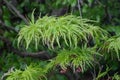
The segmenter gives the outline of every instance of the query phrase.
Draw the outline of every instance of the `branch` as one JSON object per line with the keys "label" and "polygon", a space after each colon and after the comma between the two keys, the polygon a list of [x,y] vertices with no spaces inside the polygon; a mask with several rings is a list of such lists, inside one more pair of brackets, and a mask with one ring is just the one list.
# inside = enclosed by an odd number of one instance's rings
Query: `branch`
{"label": "branch", "polygon": [[77,0],[78,2],[78,7],[80,16],[82,19],[82,13],[81,4],[81,0]]}
{"label": "branch", "polygon": [[29,57],[38,58],[43,60],[50,59],[50,55],[45,51],[42,51],[34,53],[22,52],[12,47],[12,52],[14,52],[16,54],[20,55],[22,57]]}
{"label": "branch", "polygon": [[107,4],[104,8],[105,12],[105,15],[109,22],[111,23],[112,17],[110,13],[109,14],[109,10]]}
{"label": "branch", "polygon": [[46,60],[51,58],[51,57],[46,51],[42,51],[35,53],[22,52],[19,50],[13,47],[12,44],[8,39],[1,36],[0,35],[0,40],[1,40],[6,44],[8,45],[6,45],[7,49],[9,49],[10,52],[14,52],[13,53],[18,55],[22,57],[29,57],[38,58],[42,60]]}
{"label": "branch", "polygon": [[0,27],[6,30],[10,31],[10,30],[16,33],[18,33],[18,31],[14,28],[10,26],[9,28],[6,24],[5,26],[5,22],[4,24],[0,19],[0,24],[1,26]]}
{"label": "branch", "polygon": [[11,67],[6,74],[5,72],[1,78],[1,80],[5,80],[6,75],[7,76],[13,71],[14,67]]}
{"label": "branch", "polygon": [[11,8],[18,16],[20,18],[27,24],[28,24],[28,21],[27,20],[16,8],[6,0],[3,0],[8,7],[9,8]]}

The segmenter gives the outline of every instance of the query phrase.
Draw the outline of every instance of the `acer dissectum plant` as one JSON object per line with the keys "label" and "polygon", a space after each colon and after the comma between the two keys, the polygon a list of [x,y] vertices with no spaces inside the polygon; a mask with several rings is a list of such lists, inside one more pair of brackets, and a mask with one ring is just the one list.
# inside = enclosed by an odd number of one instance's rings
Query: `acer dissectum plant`
{"label": "acer dissectum plant", "polygon": [[[39,50],[41,44],[46,49],[52,53],[49,54],[53,55],[55,54],[56,56],[51,59],[47,61],[42,61],[47,63],[45,64],[47,65],[41,66],[43,65],[35,66],[34,67],[35,63],[31,64],[33,65],[31,68],[31,65],[26,67],[24,70],[16,70],[18,69],[13,70],[7,77],[6,80],[42,80],[47,79],[46,75],[52,70],[58,69],[59,66],[60,68],[60,73],[63,74],[69,71],[68,67],[69,68],[71,68],[73,72],[83,73],[90,69],[92,69],[96,66],[99,61],[100,58],[104,58],[105,55],[109,53],[115,55],[113,56],[117,56],[115,58],[119,60],[119,54],[120,46],[119,48],[120,41],[119,36],[115,37],[107,38],[109,37],[109,33],[105,30],[99,27],[94,25],[95,21],[84,19],[80,17],[72,15],[68,15],[59,17],[49,16],[45,16],[36,20],[35,21],[34,17],[32,13],[32,17],[29,23],[29,25],[23,25],[23,26],[20,30],[18,36],[18,47],[21,46],[25,46],[28,50],[31,46],[36,45],[33,47],[37,50]],[[90,39],[92,39],[91,42],[93,43],[91,47],[90,43]],[[98,75],[96,79],[98,79],[103,76],[100,76]],[[106,52],[106,54],[104,53],[103,55],[103,52]],[[26,76],[23,75],[28,75]]]}

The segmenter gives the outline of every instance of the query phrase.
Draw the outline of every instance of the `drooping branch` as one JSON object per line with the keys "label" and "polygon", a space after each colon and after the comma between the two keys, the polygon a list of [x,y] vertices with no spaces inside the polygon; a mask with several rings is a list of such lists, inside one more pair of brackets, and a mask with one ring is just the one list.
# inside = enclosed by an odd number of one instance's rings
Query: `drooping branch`
{"label": "drooping branch", "polygon": [[17,15],[17,16],[23,20],[27,25],[28,23],[27,19],[16,9],[16,8],[6,0],[3,0],[5,4],[6,4],[8,8],[12,9]]}
{"label": "drooping branch", "polygon": [[12,48],[12,50],[14,53],[19,55],[23,57],[29,57],[38,58],[43,60],[50,59],[50,55],[45,51],[42,51],[34,53],[22,52],[21,52],[18,50],[14,48]]}
{"label": "drooping branch", "polygon": [[34,53],[22,52],[18,49],[13,47],[11,42],[7,39],[1,36],[0,35],[0,40],[1,40],[6,44],[8,44],[6,46],[10,52],[14,52],[13,53],[18,55],[22,57],[29,57],[38,58],[42,60],[46,60],[51,58],[51,57],[46,51],[42,51]]}

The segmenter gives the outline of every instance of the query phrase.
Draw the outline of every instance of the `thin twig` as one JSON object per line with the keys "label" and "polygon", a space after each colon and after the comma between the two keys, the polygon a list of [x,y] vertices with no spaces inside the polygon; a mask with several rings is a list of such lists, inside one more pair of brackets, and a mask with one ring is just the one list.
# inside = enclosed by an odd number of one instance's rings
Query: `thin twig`
{"label": "thin twig", "polygon": [[28,21],[27,20],[16,8],[6,0],[3,0],[8,7],[9,8],[11,8],[17,15],[19,17],[27,24],[28,24]]}
{"label": "thin twig", "polygon": [[81,7],[80,0],[76,0],[78,1],[78,7],[80,15],[81,19],[82,17],[82,12]]}
{"label": "thin twig", "polygon": [[19,33],[17,32],[19,31],[14,28],[10,26],[9,28],[6,24],[5,26],[5,22],[4,24],[0,19],[0,24],[1,26],[0,27],[8,31],[12,31],[16,33]]}

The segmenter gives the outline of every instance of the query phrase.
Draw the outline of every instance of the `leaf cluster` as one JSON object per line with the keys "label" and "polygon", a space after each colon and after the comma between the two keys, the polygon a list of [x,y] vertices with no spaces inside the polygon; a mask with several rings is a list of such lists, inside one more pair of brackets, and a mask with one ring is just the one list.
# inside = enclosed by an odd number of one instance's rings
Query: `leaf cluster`
{"label": "leaf cluster", "polygon": [[[87,41],[87,36],[91,35],[94,39],[99,40],[101,39],[99,38],[105,38],[105,36],[106,32],[104,30],[97,26],[95,26],[91,24],[93,21],[74,16],[75,15],[66,15],[68,16],[56,17],[51,16],[47,17],[49,16],[44,16],[43,18],[39,18],[39,19],[35,21],[33,15],[31,21],[29,25],[25,25],[20,31],[18,35],[18,44],[23,43],[25,43],[26,47],[26,49],[28,48],[31,43],[35,44],[36,48],[38,47],[39,43],[43,43],[43,44],[48,46],[48,47],[53,49],[55,46],[56,44],[58,48],[63,47],[65,47],[66,46],[72,48],[76,48],[78,46],[78,42],[82,40]],[[65,46],[64,46],[61,45],[65,44]]]}
{"label": "leaf cluster", "polygon": [[25,70],[20,70],[16,69],[9,74],[8,75],[7,79],[5,80],[41,80],[46,79],[44,70],[39,66],[38,65],[36,66],[32,64],[33,65],[27,66]]}
{"label": "leaf cluster", "polygon": [[119,55],[120,47],[120,36],[116,36],[109,38],[105,43],[103,48],[107,48],[108,50],[108,52],[112,52],[112,55],[114,53],[115,54],[116,53],[117,58],[120,59],[120,53]]}
{"label": "leaf cluster", "polygon": [[93,48],[81,48],[83,49],[79,48],[75,48],[77,49],[67,50],[65,50],[65,49],[58,52],[57,58],[56,56],[51,62],[50,62],[47,67],[51,67],[49,64],[51,64],[57,67],[58,66],[59,66],[63,69],[67,69],[67,67],[70,67],[74,69],[72,70],[74,70],[79,67],[81,68],[83,72],[89,68],[93,67],[94,60],[94,56],[97,55],[98,56],[100,55],[96,52],[95,51]]}

